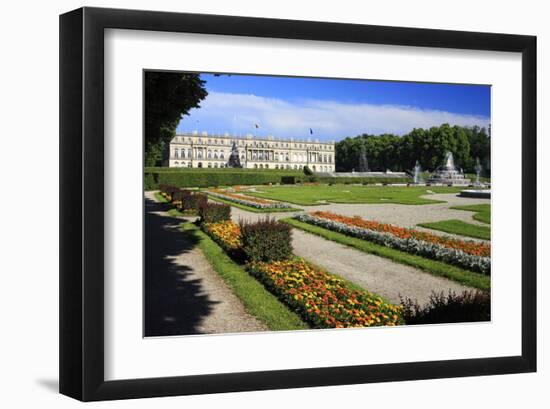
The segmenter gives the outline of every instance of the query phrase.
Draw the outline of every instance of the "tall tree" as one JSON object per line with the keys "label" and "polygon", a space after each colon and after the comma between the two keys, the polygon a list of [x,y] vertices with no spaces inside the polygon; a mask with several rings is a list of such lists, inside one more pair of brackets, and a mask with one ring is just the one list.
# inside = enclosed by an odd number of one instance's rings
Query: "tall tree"
{"label": "tall tree", "polygon": [[384,171],[388,169],[396,171],[403,171],[412,170],[417,160],[423,170],[432,171],[442,164],[446,151],[451,151],[455,159],[455,163],[465,171],[472,172],[475,166],[475,158],[479,157],[484,168],[484,174],[490,174],[490,138],[485,129],[477,127],[472,128],[443,124],[440,126],[427,129],[416,128],[407,134],[400,136],[390,134],[374,135],[363,134],[352,138],[345,138],[336,144],[336,170],[342,172],[360,168],[361,150],[365,149],[370,169],[376,171]]}
{"label": "tall tree", "polygon": [[191,109],[200,107],[199,102],[203,100],[208,94],[204,86],[205,81],[201,80],[199,74],[187,74],[168,72],[159,72],[147,71],[145,75],[145,166],[158,166],[162,158],[162,152],[165,146],[175,135],[177,126],[183,116],[187,115]]}

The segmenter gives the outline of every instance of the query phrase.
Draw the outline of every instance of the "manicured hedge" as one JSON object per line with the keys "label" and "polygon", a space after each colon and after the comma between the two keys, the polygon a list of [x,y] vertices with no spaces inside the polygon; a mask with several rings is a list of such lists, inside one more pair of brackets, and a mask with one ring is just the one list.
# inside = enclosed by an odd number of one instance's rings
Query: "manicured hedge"
{"label": "manicured hedge", "polygon": [[265,169],[261,170],[249,169],[220,169],[198,168],[187,169],[183,168],[145,168],[144,185],[145,190],[153,190],[158,189],[160,185],[173,185],[181,188],[198,187],[208,187],[246,185],[279,184],[277,183],[288,184],[307,182],[313,182],[339,184],[402,184],[411,182],[411,178],[395,177],[333,177],[312,175],[307,177],[302,171]]}
{"label": "manicured hedge", "polygon": [[297,179],[296,176],[282,176],[281,179],[281,184],[295,184]]}
{"label": "manicured hedge", "polygon": [[324,177],[322,176],[317,178],[320,183],[343,184],[404,184],[412,182],[412,178],[402,177]]}
{"label": "manicured hedge", "polygon": [[[275,184],[280,183],[283,176],[290,176],[274,171],[265,171],[245,172],[239,171],[211,172],[203,168],[203,172],[187,172],[183,171],[173,172],[164,172],[146,173],[145,178],[147,182],[145,189],[155,189],[162,184],[174,185],[181,188],[194,187],[211,187],[224,186],[247,185]],[[295,174],[291,176],[298,178]]]}
{"label": "manicured hedge", "polygon": [[271,218],[266,218],[253,223],[245,222],[241,222],[240,225],[242,248],[248,259],[255,262],[260,261],[266,262],[278,260],[282,260],[290,258],[292,254],[291,233],[291,228],[288,224],[282,223]]}
{"label": "manicured hedge", "polygon": [[215,223],[225,221],[231,219],[231,206],[225,204],[209,203],[204,203],[199,209],[200,223]]}
{"label": "manicured hedge", "polygon": [[190,210],[198,211],[203,206],[207,204],[208,198],[206,194],[202,193],[192,193],[184,197],[183,202],[181,206],[184,211],[192,211]]}

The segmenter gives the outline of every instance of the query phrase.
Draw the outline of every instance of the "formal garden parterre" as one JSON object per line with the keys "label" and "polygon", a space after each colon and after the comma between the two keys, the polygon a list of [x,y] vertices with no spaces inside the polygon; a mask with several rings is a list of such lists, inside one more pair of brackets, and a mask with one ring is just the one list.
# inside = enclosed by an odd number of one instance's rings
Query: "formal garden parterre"
{"label": "formal garden parterre", "polygon": [[[246,264],[248,271],[266,286],[268,290],[275,294],[287,305],[302,316],[304,320],[316,328],[329,328],[362,327],[387,325],[391,326],[403,323],[400,306],[387,303],[379,296],[365,290],[354,289],[343,280],[302,259],[296,257],[289,253],[285,259],[281,256],[279,260],[259,261],[251,261]],[[241,226],[229,220],[211,224],[203,224],[203,230],[231,254],[235,254],[242,244]],[[250,254],[250,250],[243,249],[244,253]],[[288,243],[290,238],[287,234],[285,241]]]}
{"label": "formal garden parterre", "polygon": [[490,245],[485,243],[461,240],[414,230],[377,222],[365,220],[359,217],[347,217],[328,212],[314,212],[310,214],[301,214],[294,216],[297,220],[322,227],[331,230],[410,253],[452,264],[478,272],[489,275],[491,266],[490,253]]}
{"label": "formal garden parterre", "polygon": [[[477,320],[486,320],[487,293],[467,291],[461,294],[449,293],[445,298],[443,293],[433,293],[429,304],[422,306],[415,304],[416,300],[404,298],[401,304],[391,304],[378,295],[345,280],[293,254],[291,245],[290,228],[287,224],[270,219],[261,220],[254,223],[237,223],[231,220],[231,204],[248,208],[274,207],[292,209],[290,205],[272,199],[250,196],[256,189],[237,185],[231,188],[202,190],[198,189],[184,189],[171,185],[161,185],[157,198],[171,203],[182,216],[199,216],[198,223],[203,232],[227,254],[230,260],[245,271],[288,308],[289,312],[297,314],[309,328],[338,328],[400,325],[433,322],[447,322],[440,311],[447,309],[454,311],[454,320],[470,320],[460,315],[460,305],[469,306],[463,311],[474,315],[481,311]],[[451,270],[453,265],[486,275],[490,275],[490,244],[453,238],[356,217],[348,217],[325,211],[317,211],[310,213],[302,213],[294,216],[294,220],[382,245],[402,252],[448,263]],[[208,198],[223,199],[225,203],[208,202]],[[320,187],[317,183],[300,187]]]}
{"label": "formal garden parterre", "polygon": [[293,210],[292,206],[286,203],[265,199],[250,196],[240,193],[236,193],[227,189],[210,189],[206,192],[212,197],[224,200],[230,202],[262,210],[270,209]]}

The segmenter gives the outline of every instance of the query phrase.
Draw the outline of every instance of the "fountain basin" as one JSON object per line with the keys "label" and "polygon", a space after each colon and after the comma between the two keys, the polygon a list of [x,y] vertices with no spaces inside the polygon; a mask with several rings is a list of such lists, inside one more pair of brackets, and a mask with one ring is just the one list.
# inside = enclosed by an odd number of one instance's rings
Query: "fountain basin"
{"label": "fountain basin", "polygon": [[487,190],[487,189],[483,190],[467,189],[466,190],[462,190],[459,195],[460,197],[477,198],[485,198],[490,199],[491,197],[491,190]]}

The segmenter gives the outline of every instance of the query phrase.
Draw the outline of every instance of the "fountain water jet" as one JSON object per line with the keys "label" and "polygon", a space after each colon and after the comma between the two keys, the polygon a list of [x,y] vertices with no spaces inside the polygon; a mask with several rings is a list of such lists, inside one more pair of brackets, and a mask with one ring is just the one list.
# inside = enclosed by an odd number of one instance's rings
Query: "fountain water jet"
{"label": "fountain water jet", "polygon": [[456,169],[454,162],[454,158],[452,152],[447,151],[444,160],[444,164],[436,169],[429,180],[430,183],[440,184],[455,185],[467,185],[470,183],[470,179],[465,178],[464,174],[460,171]]}
{"label": "fountain water jet", "polygon": [[482,169],[479,159],[479,158],[480,157],[476,158],[476,163],[475,167],[476,175],[476,180],[474,184],[474,186],[480,186],[480,187],[484,186],[484,184],[480,182],[480,173]]}
{"label": "fountain water jet", "polygon": [[417,160],[415,165],[414,168],[413,183],[416,184],[423,183],[423,180],[421,176],[421,167],[418,160]]}

